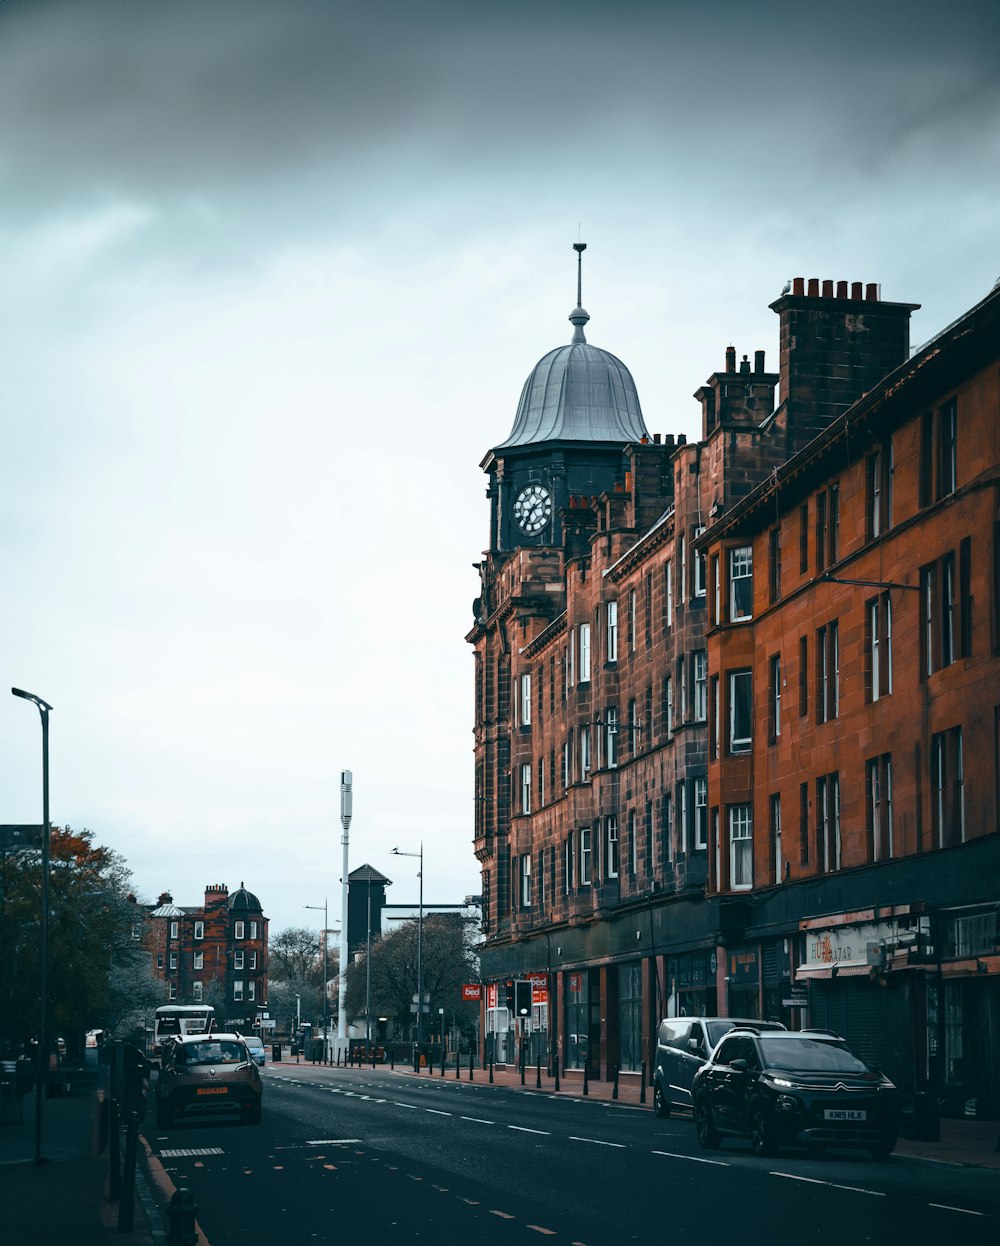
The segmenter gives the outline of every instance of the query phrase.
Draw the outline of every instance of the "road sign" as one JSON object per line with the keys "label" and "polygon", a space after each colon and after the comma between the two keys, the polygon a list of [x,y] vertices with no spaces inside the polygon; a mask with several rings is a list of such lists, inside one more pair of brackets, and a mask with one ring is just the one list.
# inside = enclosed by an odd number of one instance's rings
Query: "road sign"
{"label": "road sign", "polygon": [[43,827],[39,825],[27,825],[9,824],[0,826],[0,852],[6,852],[24,849],[42,849]]}
{"label": "road sign", "polygon": [[[418,1004],[414,1001],[410,1006],[410,1010],[411,1014],[416,1014],[418,1011]],[[429,1012],[429,1006],[426,1002],[420,1009],[425,1014]]]}

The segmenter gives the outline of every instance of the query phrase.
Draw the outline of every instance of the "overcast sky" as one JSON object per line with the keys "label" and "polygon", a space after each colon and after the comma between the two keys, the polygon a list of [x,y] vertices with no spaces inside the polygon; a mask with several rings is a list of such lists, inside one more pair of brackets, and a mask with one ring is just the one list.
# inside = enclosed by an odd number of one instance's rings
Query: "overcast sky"
{"label": "overcast sky", "polygon": [[489,520],[480,458],[509,434],[523,381],[539,357],[570,338],[577,236],[584,238],[587,336],[630,366],[650,430],[698,435],[697,386],[722,365],[727,344],[777,363],[777,320],[767,307],[792,275],[882,282],[883,298],[921,303],[912,335],[917,346],[989,292],[1000,270],[1000,5],[996,0],[814,4],[651,0],[368,1],[297,0],[0,0],[0,667],[0,823],[40,821],[40,733],[35,709],[5,693],[14,684],[51,701],[52,821],[88,829],[127,859],[144,900],[170,889],[178,904],[199,904],[206,883],[245,884],[259,895],[274,929],[323,922],[302,904],[340,906],[339,768],[355,770],[351,868],[368,860],[394,880],[390,902],[416,901],[416,862],[389,855],[425,846],[425,899],[451,903],[480,888],[472,846],[472,652],[465,642]]}

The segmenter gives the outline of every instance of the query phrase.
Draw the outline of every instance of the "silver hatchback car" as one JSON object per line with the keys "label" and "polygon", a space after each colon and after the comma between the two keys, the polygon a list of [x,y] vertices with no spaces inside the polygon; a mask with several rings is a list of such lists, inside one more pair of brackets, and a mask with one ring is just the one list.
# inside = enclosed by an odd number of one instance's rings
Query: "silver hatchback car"
{"label": "silver hatchback car", "polygon": [[785,1030],[781,1023],[726,1017],[682,1017],[664,1019],[659,1025],[653,1081],[653,1106],[657,1117],[666,1118],[676,1108],[692,1111],[692,1086],[695,1073],[707,1061],[722,1037],[734,1028],[749,1025],[758,1030]]}

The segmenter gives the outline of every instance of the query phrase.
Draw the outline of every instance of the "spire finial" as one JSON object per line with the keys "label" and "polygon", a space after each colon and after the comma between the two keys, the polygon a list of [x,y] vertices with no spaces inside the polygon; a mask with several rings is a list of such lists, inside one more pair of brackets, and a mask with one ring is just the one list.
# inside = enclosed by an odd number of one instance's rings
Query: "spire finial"
{"label": "spire finial", "polygon": [[582,254],[588,245],[581,242],[573,243],[573,248],[577,253],[578,260],[577,307],[570,313],[569,320],[574,326],[574,332],[571,340],[573,344],[587,342],[582,328],[590,319],[589,314],[582,308]]}

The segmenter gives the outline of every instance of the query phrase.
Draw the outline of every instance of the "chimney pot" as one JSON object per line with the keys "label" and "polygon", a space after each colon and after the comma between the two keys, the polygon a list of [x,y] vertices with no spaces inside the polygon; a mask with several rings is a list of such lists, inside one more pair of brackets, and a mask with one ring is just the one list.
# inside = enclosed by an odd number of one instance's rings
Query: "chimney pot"
{"label": "chimney pot", "polygon": [[833,281],[824,279],[822,285],[822,296],[825,298],[832,298],[834,295]]}
{"label": "chimney pot", "polygon": [[653,433],[653,440],[654,444],[659,445],[661,442],[661,434],[657,433]]}
{"label": "chimney pot", "polygon": [[732,373],[736,371],[736,352],[733,346],[726,347],[725,356],[726,363],[725,367],[726,373]]}
{"label": "chimney pot", "polygon": [[866,286],[866,292],[865,296],[867,301],[878,301],[879,295],[877,283],[868,283]]}
{"label": "chimney pot", "polygon": [[747,355],[745,353],[742,358],[739,370],[741,374],[749,374],[750,370],[750,366]]}
{"label": "chimney pot", "polygon": [[765,370],[765,350],[755,350],[754,369],[755,373],[763,373]]}
{"label": "chimney pot", "polygon": [[677,434],[677,445],[680,446],[686,445],[686,434]]}
{"label": "chimney pot", "polygon": [[862,300],[862,282],[851,282],[851,296],[852,300]]}
{"label": "chimney pot", "polygon": [[669,447],[673,447],[675,442],[674,434],[670,433],[666,433],[664,437],[664,444]]}
{"label": "chimney pot", "polygon": [[797,277],[793,279],[793,286],[792,293],[799,296],[804,295],[805,291],[804,280],[802,277]]}
{"label": "chimney pot", "polygon": [[845,280],[838,280],[836,288],[836,298],[848,298],[848,282]]}
{"label": "chimney pot", "polygon": [[819,297],[819,279],[815,278],[810,278],[808,281],[808,297]]}

